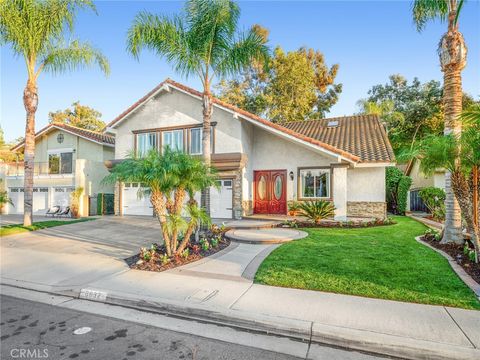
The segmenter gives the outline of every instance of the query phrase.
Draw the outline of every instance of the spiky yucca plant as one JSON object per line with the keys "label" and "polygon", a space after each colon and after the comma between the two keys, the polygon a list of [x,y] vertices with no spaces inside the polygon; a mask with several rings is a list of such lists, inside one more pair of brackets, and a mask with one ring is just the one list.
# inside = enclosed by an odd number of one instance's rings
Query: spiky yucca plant
{"label": "spiky yucca plant", "polygon": [[299,205],[299,214],[306,217],[311,220],[315,222],[315,224],[319,224],[322,220],[329,217],[333,217],[335,213],[335,209],[334,205],[330,202],[322,200],[317,200],[313,201],[309,201],[303,202]]}

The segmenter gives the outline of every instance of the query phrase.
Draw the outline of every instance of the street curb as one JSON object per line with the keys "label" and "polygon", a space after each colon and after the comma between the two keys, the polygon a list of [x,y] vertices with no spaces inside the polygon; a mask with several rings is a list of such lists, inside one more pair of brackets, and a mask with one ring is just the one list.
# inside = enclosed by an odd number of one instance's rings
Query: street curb
{"label": "street curb", "polygon": [[440,254],[447,259],[451,267],[460,279],[474,292],[476,296],[480,299],[480,285],[467,273],[465,271],[450,255],[443,251],[432,246],[421,239],[421,236],[416,237],[415,240],[421,244],[431,249]]}
{"label": "street curb", "polygon": [[[453,359],[462,360],[476,360],[480,358],[480,350],[473,347],[466,347],[373,332],[323,324],[310,321],[260,314],[252,314],[237,310],[208,308],[200,305],[179,303],[174,301],[164,301],[160,302],[153,298],[141,299],[135,296],[126,296],[115,293],[108,293],[106,299],[80,298],[80,291],[75,289],[48,291],[34,290],[19,286],[4,284],[2,281],[2,285],[56,295],[69,297],[148,312],[184,319],[224,326],[254,333],[285,337],[295,340],[323,345],[334,346],[340,348],[396,358],[415,360],[449,360]],[[97,289],[88,289],[94,291],[106,291]]]}
{"label": "street curb", "polygon": [[187,319],[194,320],[235,328],[246,331],[284,337],[307,342],[338,347],[345,349],[398,358],[415,360],[419,359],[424,360],[449,360],[453,359],[462,360],[478,360],[480,356],[480,350],[472,347],[471,348],[392,335],[322,324],[314,322],[283,317],[270,316],[265,314],[252,314],[237,310],[211,309],[193,304],[188,305],[172,302],[149,300],[140,300],[133,298],[120,297],[116,294],[107,295],[106,301],[100,301],[108,304],[115,305]]}

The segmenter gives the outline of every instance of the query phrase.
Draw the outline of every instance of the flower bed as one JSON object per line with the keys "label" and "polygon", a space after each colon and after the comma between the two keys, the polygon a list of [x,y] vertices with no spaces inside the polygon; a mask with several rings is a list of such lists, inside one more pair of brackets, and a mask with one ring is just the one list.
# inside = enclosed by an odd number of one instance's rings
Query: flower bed
{"label": "flower bed", "polygon": [[478,283],[480,284],[480,264],[474,262],[472,258],[473,244],[472,246],[468,240],[466,240],[465,246],[451,243],[447,244],[440,244],[439,239],[438,232],[428,229],[421,239],[430,245],[438,249],[443,251],[452,257],[465,271],[468,274]]}
{"label": "flower bed", "polygon": [[312,221],[296,220],[289,220],[282,223],[278,225],[278,227],[297,228],[364,228],[378,226],[383,226],[397,224],[394,220],[390,218],[384,219],[376,219],[368,221],[328,221],[321,221],[320,223],[316,223]]}
{"label": "flower bed", "polygon": [[200,260],[201,259],[212,255],[227,247],[231,242],[223,236],[227,229],[217,227],[200,236],[198,243],[192,240],[181,254],[175,255],[169,257],[166,253],[166,249],[164,245],[160,245],[156,243],[152,244],[150,248],[142,248],[140,253],[125,259],[130,268],[139,270],[160,272]]}

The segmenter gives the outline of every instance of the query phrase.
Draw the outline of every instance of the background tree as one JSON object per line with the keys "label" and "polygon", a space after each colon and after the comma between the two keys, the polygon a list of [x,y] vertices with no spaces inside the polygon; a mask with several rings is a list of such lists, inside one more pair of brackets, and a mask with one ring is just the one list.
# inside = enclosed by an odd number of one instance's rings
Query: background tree
{"label": "background tree", "polygon": [[[390,75],[388,83],[373,86],[368,92],[368,98],[357,101],[361,113],[368,113],[380,115],[386,124],[392,146],[397,154],[406,149],[411,148],[414,143],[429,135],[443,133],[444,127],[443,89],[438,81],[433,80],[423,83],[416,78],[410,83],[401,74]],[[464,108],[468,107],[476,102],[473,98],[464,93],[463,98]]]}
{"label": "background tree", "polygon": [[[221,79],[229,75],[235,75],[245,68],[254,60],[262,61],[268,57],[268,50],[261,35],[252,28],[246,32],[238,32],[238,23],[240,12],[238,5],[232,0],[188,0],[182,14],[171,18],[161,17],[145,12],[138,14],[129,30],[127,43],[129,51],[137,58],[142,48],[147,48],[166,58],[168,62],[172,64],[175,70],[184,76],[196,76],[201,80],[203,87],[203,127],[202,140],[203,158],[208,167],[211,163],[211,120],[213,109],[211,86],[214,77]],[[202,204],[210,214],[210,191],[207,187],[202,194]]]}
{"label": "background tree", "polygon": [[[181,254],[187,245],[196,226],[201,223],[209,222],[209,218],[205,211],[199,208],[193,194],[216,184],[215,172],[200,160],[180,151],[173,151],[169,148],[165,148],[162,155],[154,149],[143,157],[139,157],[133,154],[122,162],[114,166],[111,172],[104,181],[108,183],[123,182],[137,182],[145,184],[149,191],[139,191],[139,196],[147,196],[150,200],[161,229],[164,244],[169,257]],[[188,220],[181,216],[184,209],[188,216]],[[187,205],[185,204],[187,196],[189,197]]]}
{"label": "background tree", "polygon": [[0,126],[0,163],[1,161],[8,162],[12,162],[17,160],[17,154],[13,152],[9,150],[17,143],[15,142],[6,142],[4,136],[4,132],[2,128]]}
{"label": "background tree", "polygon": [[[239,75],[231,79],[223,79],[214,87],[220,91],[218,95],[222,100],[228,103],[233,104],[240,108],[255,114],[264,114],[267,107],[267,100],[265,96],[269,73],[268,68],[268,63],[263,60],[253,60],[249,66],[242,70]],[[266,45],[268,41],[269,30],[257,24],[251,28],[260,35]]]}
{"label": "background tree", "polygon": [[[439,55],[441,68],[444,75],[444,91],[443,95],[444,109],[444,133],[448,135],[452,133],[457,136],[461,133],[462,125],[459,119],[462,109],[462,99],[463,95],[462,86],[461,72],[466,65],[466,58],[467,50],[463,36],[458,27],[458,20],[465,0],[414,0],[413,5],[413,17],[418,31],[422,31],[428,21],[436,20],[447,21],[447,32],[442,36],[437,50]],[[445,230],[443,242],[462,242],[460,208],[452,188],[451,181],[451,175],[447,170],[446,177],[446,213]]]}
{"label": "background tree", "polygon": [[[238,76],[231,79],[222,81],[217,87],[219,97],[223,100],[255,114],[266,117],[275,122],[281,122],[323,118],[330,109],[337,101],[342,89],[342,84],[336,84],[335,79],[339,67],[338,63],[329,68],[325,62],[324,56],[320,51],[306,48],[301,48],[296,51],[285,52],[281,47],[277,46],[267,68],[254,64]],[[269,33],[264,29],[260,27],[265,35]]]}
{"label": "background tree", "polygon": [[100,119],[102,115],[100,112],[88,106],[82,105],[77,101],[72,104],[72,108],[68,108],[63,111],[59,110],[55,112],[49,112],[49,123],[61,123],[81,128],[88,130],[100,132],[104,129],[106,124]]}
{"label": "background tree", "polygon": [[28,77],[26,86],[23,95],[23,100],[26,111],[26,122],[24,156],[25,175],[24,180],[24,226],[30,226],[32,222],[33,178],[35,142],[35,114],[37,110],[39,100],[37,82],[41,73],[45,71],[59,73],[96,64],[106,73],[110,72],[107,59],[100,52],[89,45],[76,40],[67,41],[73,28],[74,21],[77,13],[80,9],[89,8],[94,9],[93,3],[89,0],[47,0],[43,1],[31,0],[2,0],[0,4],[0,45],[8,44],[15,54],[24,58]]}

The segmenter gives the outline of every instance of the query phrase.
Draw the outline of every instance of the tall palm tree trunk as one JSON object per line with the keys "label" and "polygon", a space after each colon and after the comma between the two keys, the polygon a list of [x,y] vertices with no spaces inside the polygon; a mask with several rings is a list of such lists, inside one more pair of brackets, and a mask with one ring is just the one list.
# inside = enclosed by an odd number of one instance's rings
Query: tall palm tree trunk
{"label": "tall palm tree trunk", "polygon": [[[461,135],[462,125],[459,119],[462,109],[462,99],[463,95],[461,73],[465,63],[458,55],[459,42],[464,40],[453,22],[456,13],[449,13],[449,30],[442,40],[444,41],[449,55],[449,61],[442,65],[442,70],[444,73],[444,120],[445,122],[444,133],[459,136]],[[445,232],[442,241],[444,243],[452,242],[461,244],[463,243],[461,210],[459,204],[452,187],[452,174],[447,171],[445,177],[446,200],[445,201],[446,209]],[[460,159],[456,158],[456,167],[460,166]]]}
{"label": "tall palm tree trunk", "polygon": [[[444,95],[445,117],[445,134],[453,134],[457,136],[461,135],[461,123],[458,118],[462,110],[462,91],[461,70],[453,66],[446,69],[444,73]],[[463,243],[462,231],[461,212],[460,207],[452,188],[451,173],[446,171],[445,180],[446,199],[445,201],[446,209],[445,232],[442,242],[446,243],[448,242]],[[456,159],[457,163],[460,160]]]}
{"label": "tall palm tree trunk", "polygon": [[[212,96],[209,90],[206,90],[203,95],[203,120],[202,143],[203,157],[205,164],[209,167],[211,164],[211,119],[213,111],[213,105]],[[201,202],[201,206],[205,209],[206,213],[210,216],[210,188],[208,187],[202,191]]]}
{"label": "tall palm tree trunk", "polygon": [[29,79],[25,88],[23,97],[24,105],[26,112],[25,142],[24,151],[24,226],[28,226],[32,225],[33,191],[34,164],[35,144],[35,115],[38,105],[38,90],[35,82]]}

